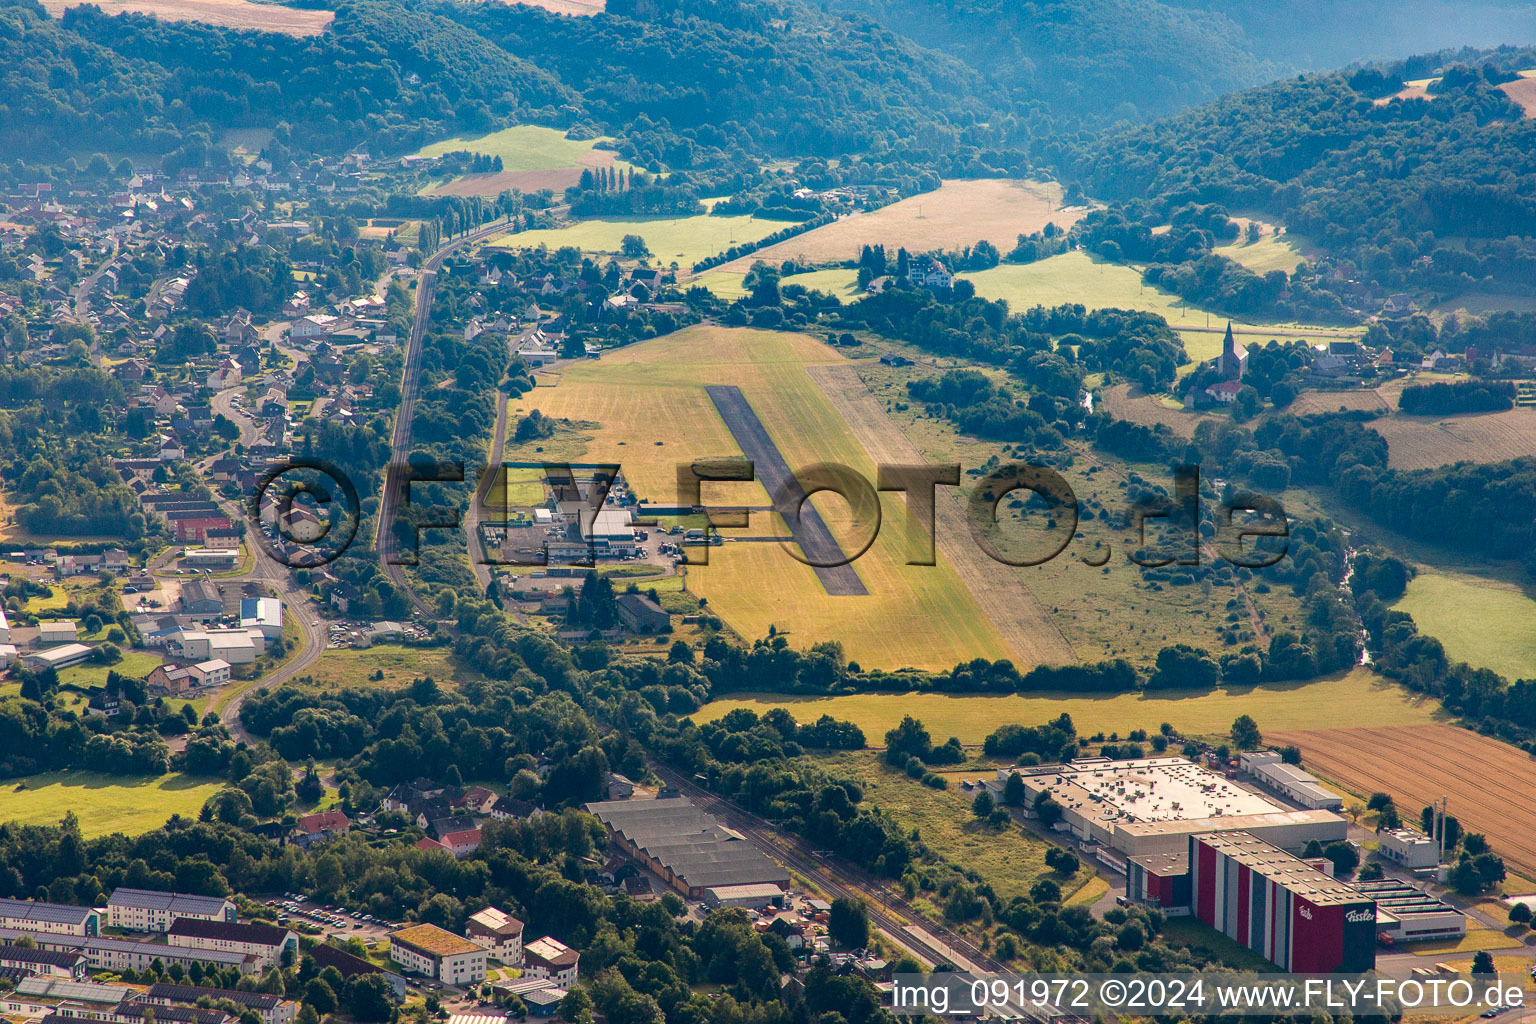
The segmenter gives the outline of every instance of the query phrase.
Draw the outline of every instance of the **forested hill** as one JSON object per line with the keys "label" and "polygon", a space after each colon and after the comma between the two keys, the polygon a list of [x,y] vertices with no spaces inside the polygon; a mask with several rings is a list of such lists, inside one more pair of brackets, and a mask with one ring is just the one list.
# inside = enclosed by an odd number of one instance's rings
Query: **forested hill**
{"label": "forested hill", "polygon": [[[1391,289],[1414,286],[1452,290],[1492,278],[1511,284],[1536,281],[1536,125],[1498,86],[1518,69],[1536,67],[1536,51],[1507,49],[1477,54],[1440,54],[1385,67],[1305,76],[1241,93],[1164,121],[1114,132],[1076,148],[1066,143],[1050,157],[1065,179],[1104,199],[1148,202],[1153,214],[1190,201],[1263,211],[1314,242],[1354,260],[1363,275]],[[1446,64],[1451,68],[1426,98],[1393,99],[1403,79]]]}
{"label": "forested hill", "polygon": [[955,55],[986,74],[1011,97],[1040,99],[1062,123],[1091,123],[1162,116],[1277,76],[1287,69],[1248,50],[1242,29],[1217,11],[1185,8],[1154,0],[830,0],[835,9],[861,13],[930,46]]}
{"label": "forested hill", "polygon": [[74,8],[55,22],[32,0],[0,0],[0,116],[0,157],[35,160],[50,150],[170,153],[192,132],[289,122],[295,146],[324,150],[367,144],[384,152],[402,151],[445,135],[519,121],[563,125],[587,122],[626,135],[632,126],[670,167],[691,167],[693,152],[825,156],[904,149],[969,163],[980,149],[1019,159],[1003,142],[1024,130],[1003,113],[969,67],[875,26],[822,13],[794,0],[753,3],[706,0],[617,0],[598,18],[564,18],[521,6],[408,0],[343,0],[327,33],[304,39]]}

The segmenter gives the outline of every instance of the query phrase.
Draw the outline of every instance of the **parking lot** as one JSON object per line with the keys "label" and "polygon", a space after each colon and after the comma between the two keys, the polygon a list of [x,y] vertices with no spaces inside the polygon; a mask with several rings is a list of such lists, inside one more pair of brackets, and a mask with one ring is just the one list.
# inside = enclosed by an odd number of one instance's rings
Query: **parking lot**
{"label": "parking lot", "polygon": [[385,937],[396,925],[362,912],[348,911],[341,907],[321,904],[295,893],[287,893],[264,900],[265,905],[277,911],[279,925],[304,924],[321,929],[324,934],[344,938],[356,936],[369,943]]}

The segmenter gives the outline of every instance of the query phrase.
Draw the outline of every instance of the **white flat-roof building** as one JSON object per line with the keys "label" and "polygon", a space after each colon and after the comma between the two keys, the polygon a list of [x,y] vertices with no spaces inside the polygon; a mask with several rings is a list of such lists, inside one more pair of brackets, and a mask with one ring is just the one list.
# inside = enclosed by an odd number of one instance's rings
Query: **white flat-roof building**
{"label": "white flat-roof building", "polygon": [[260,629],[232,628],[208,630],[183,630],[179,636],[179,652],[181,657],[198,661],[223,660],[231,665],[252,663],[264,652],[266,638]]}
{"label": "white flat-roof building", "polygon": [[240,617],[240,627],[247,629],[257,629],[268,639],[273,639],[281,636],[283,627],[283,604],[280,599],[271,597],[242,599]]}
{"label": "white flat-roof building", "polygon": [[1305,808],[1338,811],[1343,807],[1343,797],[1326,788],[1313,776],[1298,766],[1285,763],[1280,752],[1269,750],[1240,754],[1239,765],[1265,786]]}
{"label": "white flat-roof building", "polygon": [[10,625],[3,606],[0,606],[0,643],[9,643],[11,639],[10,629]]}
{"label": "white flat-roof building", "polygon": [[8,668],[18,661],[19,655],[18,649],[15,644],[7,643],[0,643],[0,669]]}
{"label": "white flat-roof building", "polygon": [[988,787],[1000,791],[1010,774],[1018,774],[1026,789],[1025,809],[1031,813],[1036,797],[1044,791],[1063,809],[1057,828],[1068,831],[1085,841],[1096,842],[1126,857],[1182,851],[1190,834],[1236,830],[1248,831],[1277,847],[1297,851],[1313,838],[1325,843],[1346,838],[1347,822],[1335,813],[1319,809],[1295,810],[1239,786],[1229,780],[1179,756],[1117,760],[1090,757],[1061,764],[1002,768]]}
{"label": "white flat-roof building", "polygon": [[90,657],[93,649],[88,645],[72,642],[28,653],[21,658],[23,666],[34,671],[50,668],[59,670],[82,663]]}

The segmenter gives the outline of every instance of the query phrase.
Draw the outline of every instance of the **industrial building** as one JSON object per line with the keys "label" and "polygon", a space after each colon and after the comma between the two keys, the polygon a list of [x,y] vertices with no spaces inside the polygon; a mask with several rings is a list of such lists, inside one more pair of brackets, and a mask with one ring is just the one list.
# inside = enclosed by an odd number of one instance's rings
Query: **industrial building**
{"label": "industrial building", "polygon": [[484,981],[487,975],[487,950],[479,945],[444,929],[428,924],[418,924],[398,930],[390,934],[390,959],[408,972],[425,975],[444,984],[466,986]]}
{"label": "industrial building", "polygon": [[1313,776],[1297,766],[1285,763],[1281,754],[1273,750],[1241,753],[1239,760],[1240,766],[1262,784],[1304,808],[1338,811],[1344,806],[1342,797],[1325,787]]}
{"label": "industrial building", "polygon": [[684,798],[605,801],[586,804],[585,810],[604,822],[614,848],[656,874],[687,898],[701,899],[710,887],[770,883],[786,891],[789,886],[789,873],[737,833],[724,827]]}
{"label": "industrial building", "polygon": [[1421,832],[1406,828],[1400,828],[1380,831],[1378,853],[1384,858],[1412,870],[1419,870],[1437,867],[1440,861],[1439,846],[1435,840]]}
{"label": "industrial building", "polygon": [[91,655],[93,650],[90,646],[79,643],[65,643],[58,646],[50,647],[23,655],[20,660],[23,666],[34,671],[49,669],[60,670],[84,663]]}
{"label": "industrial building", "polygon": [[1374,970],[1377,927],[1376,901],[1306,862],[1254,836],[1240,831],[1189,837],[1191,908],[1195,917],[1286,970],[1296,973],[1361,973]]}
{"label": "industrial building", "polygon": [[705,905],[711,909],[737,907],[758,910],[771,906],[783,906],[786,894],[779,886],[771,883],[714,886],[707,889],[703,897]]}
{"label": "industrial building", "polygon": [[13,929],[93,936],[100,933],[100,914],[95,908],[30,900],[0,898],[0,927]]}
{"label": "industrial building", "polygon": [[1448,903],[1401,880],[1389,879],[1352,883],[1352,888],[1374,900],[1377,908],[1377,932],[1394,942],[1410,942],[1460,938],[1466,934],[1468,922],[1466,916]]}
{"label": "industrial building", "polygon": [[236,906],[231,899],[161,891],[142,890],[120,887],[113,891],[107,904],[109,926],[126,930],[166,932],[176,920],[183,918],[233,922],[237,920]]}
{"label": "industrial building", "polygon": [[1039,794],[1048,792],[1063,814],[1056,827],[1100,848],[1098,858],[1118,870],[1126,870],[1127,858],[1186,852],[1190,835],[1239,830],[1254,834],[1283,849],[1300,850],[1314,838],[1324,845],[1346,838],[1347,821],[1327,809],[1290,809],[1179,756],[1128,759],[1084,758],[1065,763],[1000,769],[988,786],[998,796],[1010,775],[1019,775],[1025,789],[1024,808],[1030,813]]}

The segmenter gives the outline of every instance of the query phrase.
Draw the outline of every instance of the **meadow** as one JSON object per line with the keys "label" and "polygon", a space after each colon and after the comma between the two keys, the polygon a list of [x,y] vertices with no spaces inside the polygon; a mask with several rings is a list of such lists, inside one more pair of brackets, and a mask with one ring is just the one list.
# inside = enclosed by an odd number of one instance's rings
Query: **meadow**
{"label": "meadow", "polygon": [[704,258],[718,254],[734,245],[757,240],[783,228],[783,222],[744,216],[716,216],[701,214],[687,217],[644,216],[582,220],[565,227],[524,231],[497,237],[488,245],[515,248],[535,248],[542,244],[552,249],[568,245],[590,254],[619,255],[623,236],[633,234],[644,239],[657,265],[664,267],[674,263],[685,270]]}
{"label": "meadow", "polygon": [[[701,458],[740,456],[740,450],[703,388],[710,383],[740,386],[793,470],[828,461],[849,466],[872,481],[874,462],[806,370],[808,366],[843,363],[842,355],[808,335],[702,325],[605,354],[604,359],[565,367],[555,388],[541,387],[517,400],[516,414],[533,409],[585,423],[584,461],[616,460],[641,501],[674,500],[678,464]],[[970,657],[1015,657],[950,565],[906,566],[907,549],[898,531],[889,530],[853,566],[871,593],[868,597],[828,597],[811,569],[772,542],[732,542],[693,553],[709,562],[689,566],[687,586],[747,640],[763,637],[772,626],[799,648],[824,640],[840,640],[848,657],[870,667],[943,668]],[[705,502],[767,507],[769,499],[759,483],[706,485]],[[811,499],[840,539],[865,529],[849,522],[846,503],[826,496]],[[766,513],[757,513],[747,536],[781,536],[786,531]],[[883,521],[905,516],[899,495],[882,495]]]}
{"label": "meadow", "polygon": [[744,274],[759,259],[775,265],[796,257],[818,265],[857,258],[861,245],[884,244],[889,255],[902,246],[914,254],[936,249],[959,249],[987,239],[1005,254],[1016,245],[1018,235],[1035,233],[1049,223],[1068,228],[1087,212],[1087,207],[1062,208],[1060,186],[1053,183],[1000,179],[948,180],[937,190],[908,198],[868,213],[856,214],[788,239],[723,265],[721,269]]}
{"label": "meadow", "polygon": [[953,735],[966,744],[977,745],[1003,723],[1040,724],[1063,713],[1070,714],[1080,734],[1127,733],[1137,728],[1155,732],[1164,721],[1187,736],[1224,736],[1239,715],[1252,714],[1262,730],[1310,730],[1349,726],[1431,724],[1441,716],[1437,703],[1408,693],[1362,669],[1342,675],[1315,681],[1207,691],[1163,691],[1098,696],[1048,692],[1024,695],[993,695],[925,693],[873,693],[831,697],[811,697],[770,694],[738,694],[713,701],[690,716],[698,723],[716,720],[739,706],[762,712],[777,706],[787,708],[800,722],[811,721],[824,714],[859,725],[871,745],[882,745],[884,734],[908,714],[921,720],[938,742]]}
{"label": "meadow", "polygon": [[[1073,894],[1103,893],[1101,887],[1090,885],[1097,877],[1091,867],[1085,864],[1072,878],[1064,878],[1045,864],[1044,856],[1049,844],[1015,825],[996,831],[975,818],[969,810],[973,795],[958,788],[958,776],[950,775],[950,789],[934,790],[886,766],[873,751],[856,751],[814,756],[811,760],[835,777],[856,778],[863,789],[865,801],[894,819],[904,831],[915,830],[923,843],[952,862],[984,876],[1005,902],[1016,896],[1027,896],[1034,883],[1047,877],[1061,886],[1064,902],[1074,902]],[[973,778],[992,774],[988,771],[964,773]]]}
{"label": "meadow", "polygon": [[[385,644],[363,649],[329,649],[294,681],[301,685],[324,689],[358,686],[393,687],[407,685],[419,678],[431,678],[440,684],[447,685],[483,678],[479,673],[460,664],[448,648],[422,648]],[[383,679],[373,678],[376,673],[382,673]]]}
{"label": "meadow", "polygon": [[520,125],[479,136],[460,136],[430,144],[418,151],[417,156],[436,157],[450,152],[467,151],[502,158],[503,168],[500,172],[464,175],[449,181],[438,183],[423,191],[433,194],[498,196],[501,192],[516,189],[531,194],[547,188],[556,192],[577,184],[584,169],[610,167],[629,168],[629,164],[617,160],[614,151],[595,147],[601,138],[578,140],[567,138],[562,130],[535,125]]}
{"label": "meadow", "polygon": [[0,821],[27,824],[55,824],[69,811],[78,817],[82,834],[87,838],[119,832],[132,836],[158,827],[174,814],[195,819],[205,802],[223,786],[222,780],[198,778],[177,773],[151,779],[86,772],[53,772],[0,782]]}
{"label": "meadow", "polygon": [[1536,622],[1536,601],[1516,586],[1466,574],[1422,570],[1410,583],[1406,595],[1393,606],[1412,615],[1420,631],[1439,640],[1451,658],[1494,671],[1511,680],[1536,678],[1536,634],[1531,625]]}
{"label": "meadow", "polygon": [[141,679],[163,662],[162,658],[152,653],[137,651],[125,651],[121,660],[113,665],[104,665],[88,663],[61,670],[59,674],[60,683],[84,687],[97,687],[105,685],[108,674],[115,671],[122,676]]}
{"label": "meadow", "polygon": [[[857,284],[857,271],[848,268],[838,267],[785,276],[781,280],[781,286],[792,284],[834,295],[846,303],[855,301],[863,295]],[[706,272],[692,279],[689,283],[706,288],[722,299],[729,300],[745,296],[747,292],[744,282],[745,272],[718,269]]]}
{"label": "meadow", "polygon": [[[151,15],[167,21],[194,21],[228,28],[265,31],[300,37],[320,35],[334,19],[334,11],[306,9],[250,0],[89,0],[109,16],[126,12]],[[42,5],[56,19],[68,8],[82,5],[80,0],[47,0]]]}

